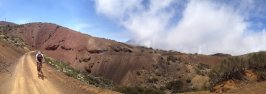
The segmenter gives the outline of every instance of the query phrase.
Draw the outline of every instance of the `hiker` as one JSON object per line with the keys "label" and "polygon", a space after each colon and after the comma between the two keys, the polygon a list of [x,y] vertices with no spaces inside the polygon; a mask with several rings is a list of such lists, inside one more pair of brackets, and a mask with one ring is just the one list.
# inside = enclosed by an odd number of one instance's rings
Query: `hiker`
{"label": "hiker", "polygon": [[42,69],[42,64],[44,61],[45,60],[43,54],[42,55],[41,51],[37,51],[36,57],[37,65],[38,77],[42,77],[41,78],[43,77],[43,73],[41,67]]}

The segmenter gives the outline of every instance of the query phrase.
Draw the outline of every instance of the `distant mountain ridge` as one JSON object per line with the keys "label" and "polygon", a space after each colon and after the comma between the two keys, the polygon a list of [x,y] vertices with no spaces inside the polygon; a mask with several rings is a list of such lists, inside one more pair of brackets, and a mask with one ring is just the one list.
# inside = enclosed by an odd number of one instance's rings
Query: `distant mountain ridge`
{"label": "distant mountain ridge", "polygon": [[12,26],[19,25],[11,22],[1,21],[0,22],[0,26],[3,26],[8,25]]}

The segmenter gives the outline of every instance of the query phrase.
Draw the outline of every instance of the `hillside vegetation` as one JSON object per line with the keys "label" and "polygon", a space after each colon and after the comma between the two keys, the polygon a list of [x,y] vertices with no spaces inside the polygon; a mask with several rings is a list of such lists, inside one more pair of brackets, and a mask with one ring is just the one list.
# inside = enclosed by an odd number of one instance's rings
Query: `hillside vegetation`
{"label": "hillside vegetation", "polygon": [[253,53],[241,56],[230,57],[221,62],[221,65],[211,71],[210,76],[211,80],[210,81],[211,85],[210,87],[212,88],[217,85],[220,84],[225,81],[232,80],[245,81],[252,80],[246,75],[246,71],[250,70],[255,73],[254,74],[256,77],[255,81],[262,81],[266,80],[266,52],[265,51],[261,52]]}
{"label": "hillside vegetation", "polygon": [[99,87],[112,89],[127,94],[147,94],[151,93],[155,94],[170,93],[178,93],[196,91],[206,91],[210,90],[216,92],[217,88],[224,88],[219,90],[219,92],[226,92],[231,89],[225,88],[226,84],[234,85],[246,81],[255,81],[257,82],[266,80],[266,71],[265,73],[266,65],[266,52],[260,52],[248,54],[240,56],[232,56],[228,54],[219,53],[211,55],[193,54],[188,54],[175,51],[168,51],[140,46],[134,46],[119,42],[114,41],[109,39],[99,38],[88,35],[51,23],[28,23],[26,24],[18,25],[14,24],[2,25],[0,27],[0,39],[10,44],[14,47],[24,49],[39,50],[43,52],[47,55],[46,61],[57,70],[67,75],[83,82],[89,84]]}
{"label": "hillside vegetation", "polygon": [[66,74],[67,76],[72,77],[85,83],[96,86],[96,87],[107,88],[111,89],[113,86],[112,82],[108,80],[98,77],[95,77],[89,74],[75,70],[65,63],[61,61],[56,60],[50,57],[45,57],[45,60],[46,62],[57,70]]}

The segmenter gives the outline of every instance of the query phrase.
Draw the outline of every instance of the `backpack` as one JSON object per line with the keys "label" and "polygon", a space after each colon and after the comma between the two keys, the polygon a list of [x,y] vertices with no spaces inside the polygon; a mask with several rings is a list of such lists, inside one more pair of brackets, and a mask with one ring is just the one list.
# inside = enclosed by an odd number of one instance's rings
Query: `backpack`
{"label": "backpack", "polygon": [[40,62],[42,62],[43,56],[40,54],[37,55],[37,60]]}

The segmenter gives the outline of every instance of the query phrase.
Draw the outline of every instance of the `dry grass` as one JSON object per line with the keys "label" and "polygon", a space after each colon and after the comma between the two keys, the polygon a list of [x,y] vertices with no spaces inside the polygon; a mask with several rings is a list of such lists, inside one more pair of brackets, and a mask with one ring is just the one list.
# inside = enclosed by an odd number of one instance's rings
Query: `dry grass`
{"label": "dry grass", "polygon": [[205,76],[197,75],[192,79],[191,83],[192,82],[193,87],[197,90],[204,90],[208,88],[209,84],[209,77]]}

